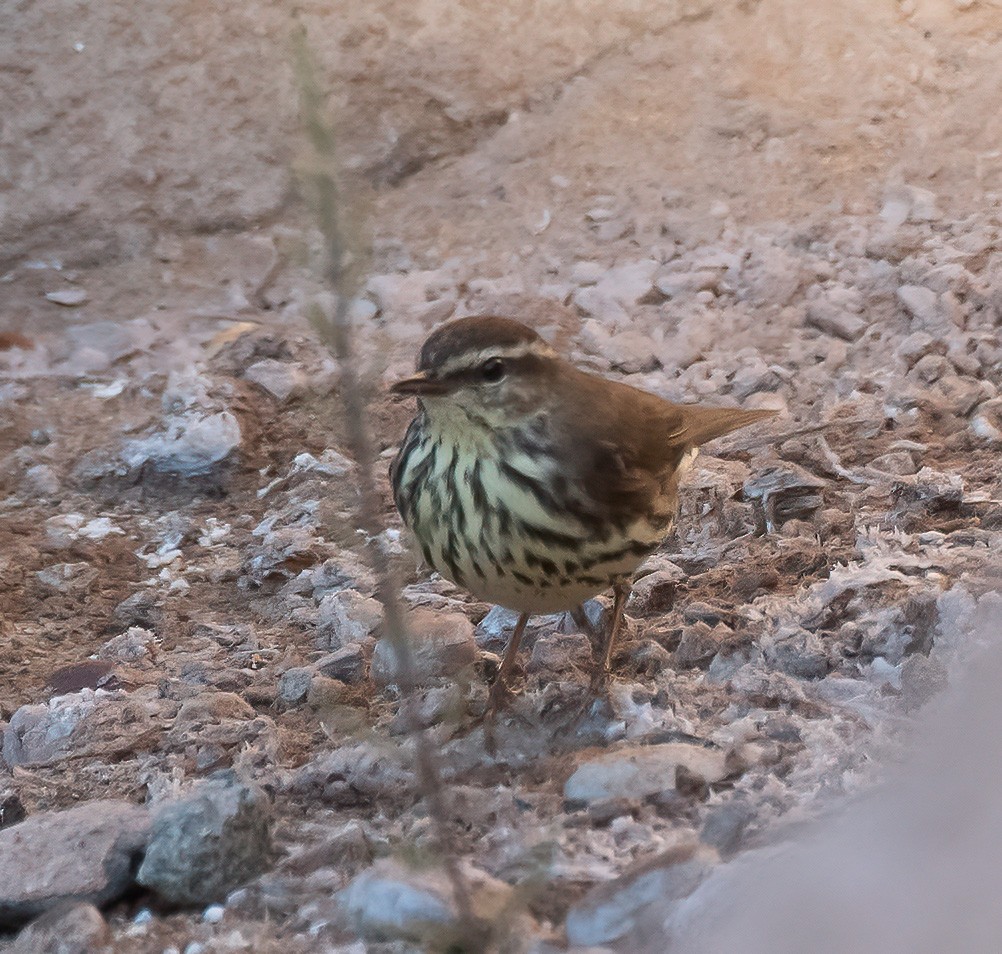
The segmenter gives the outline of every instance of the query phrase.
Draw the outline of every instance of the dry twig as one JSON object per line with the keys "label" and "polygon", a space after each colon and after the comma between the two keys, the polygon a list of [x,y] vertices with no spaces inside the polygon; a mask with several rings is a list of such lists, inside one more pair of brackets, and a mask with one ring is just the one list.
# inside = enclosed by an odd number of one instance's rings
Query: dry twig
{"label": "dry twig", "polygon": [[415,742],[415,759],[420,794],[426,799],[442,857],[443,866],[452,886],[462,925],[476,931],[469,889],[452,843],[445,789],[430,740],[412,717],[415,682],[414,658],[399,595],[400,587],[387,552],[382,544],[384,529],[381,502],[374,475],[376,455],[366,420],[362,383],[354,350],[349,306],[357,290],[362,259],[349,240],[358,232],[347,227],[337,171],[334,131],[323,115],[323,98],[304,28],[297,29],[293,36],[296,75],[301,95],[303,121],[312,149],[311,163],[304,173],[309,195],[326,246],[326,279],[337,298],[332,317],[315,304],[309,318],[338,361],[348,443],[357,465],[358,497],[357,520],[366,538],[365,553],[376,574],[385,617],[385,634],[394,649],[405,715]]}

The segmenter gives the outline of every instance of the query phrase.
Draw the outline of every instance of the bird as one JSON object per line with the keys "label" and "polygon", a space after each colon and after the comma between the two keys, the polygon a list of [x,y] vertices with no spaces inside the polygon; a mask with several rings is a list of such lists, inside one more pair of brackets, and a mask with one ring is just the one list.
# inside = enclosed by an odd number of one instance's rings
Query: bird
{"label": "bird", "polygon": [[457,318],[434,329],[421,348],[415,373],[390,385],[392,394],[417,398],[417,410],[389,470],[396,508],[430,567],[479,599],[519,613],[490,692],[488,710],[494,712],[512,694],[511,677],[529,616],[570,610],[580,622],[584,601],[612,588],[612,614],[594,661],[592,687],[606,684],[634,570],[664,542],[679,509],[679,484],[703,443],[767,418],[775,411],[684,405],[577,367],[526,324],[501,314]]}

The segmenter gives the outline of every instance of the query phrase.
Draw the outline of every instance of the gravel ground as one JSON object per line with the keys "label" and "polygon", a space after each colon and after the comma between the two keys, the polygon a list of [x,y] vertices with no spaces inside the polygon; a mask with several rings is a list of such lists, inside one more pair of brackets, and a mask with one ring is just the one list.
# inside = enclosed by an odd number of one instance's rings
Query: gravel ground
{"label": "gravel ground", "polygon": [[364,287],[353,307],[374,436],[388,464],[413,409],[385,395],[431,327],[451,317],[497,310],[525,319],[582,365],[674,399],[777,409],[775,422],[706,447],[688,478],[678,528],[640,572],[608,702],[587,695],[588,638],[564,615],[534,619],[525,639],[524,686],[489,755],[476,716],[512,619],[429,573],[408,549],[380,467],[388,548],[406,583],[403,596],[421,640],[418,712],[440,756],[458,865],[493,936],[456,948],[457,900],[443,872],[383,640],[374,577],[357,552],[354,473],[342,424],[337,369],[303,316],[320,287],[313,264],[319,244],[294,194],[289,164],[299,152],[284,5],[89,11],[57,1],[20,7],[0,46],[0,83],[20,106],[0,132],[0,262],[0,846],[0,947],[42,951],[53,937],[80,937],[80,951],[256,951],[583,950],[702,949],[686,928],[776,845],[799,842],[803,825],[878,785],[920,725],[940,724],[939,707],[1002,626],[1002,241],[1002,162],[997,111],[1002,8],[989,2],[874,4],[674,3],[642,15],[633,4],[578,3],[555,25],[537,7],[378,3],[339,17],[312,5],[301,13],[324,65],[358,213],[373,244]]}

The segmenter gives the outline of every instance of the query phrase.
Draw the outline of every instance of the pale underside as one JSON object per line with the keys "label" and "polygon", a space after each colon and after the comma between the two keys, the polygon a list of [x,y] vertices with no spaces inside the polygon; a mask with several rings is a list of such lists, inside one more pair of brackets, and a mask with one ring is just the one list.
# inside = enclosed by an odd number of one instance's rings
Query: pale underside
{"label": "pale underside", "polygon": [[521,612],[545,613],[571,609],[620,581],[629,579],[642,561],[663,541],[675,512],[677,477],[695,459],[696,449],[690,449],[681,467],[665,475],[664,492],[647,514],[624,524],[594,518],[596,509],[583,488],[565,479],[562,485],[564,496],[573,500],[580,517],[557,511],[544,491],[553,486],[555,459],[497,445],[473,431],[438,427],[408,434],[410,447],[402,462],[401,484],[410,488],[411,509],[404,509],[404,518],[419,543],[425,559],[435,570],[480,599]]}

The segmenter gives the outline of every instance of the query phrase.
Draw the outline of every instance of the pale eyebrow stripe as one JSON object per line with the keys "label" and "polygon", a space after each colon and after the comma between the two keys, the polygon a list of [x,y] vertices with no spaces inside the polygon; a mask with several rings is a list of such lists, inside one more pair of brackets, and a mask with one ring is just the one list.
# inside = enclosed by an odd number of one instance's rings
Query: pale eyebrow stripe
{"label": "pale eyebrow stripe", "polygon": [[475,366],[492,358],[514,360],[531,355],[546,356],[555,356],[555,351],[544,343],[538,342],[530,342],[520,345],[485,348],[474,352],[466,352],[447,359],[436,370],[439,374],[446,375],[460,369]]}

